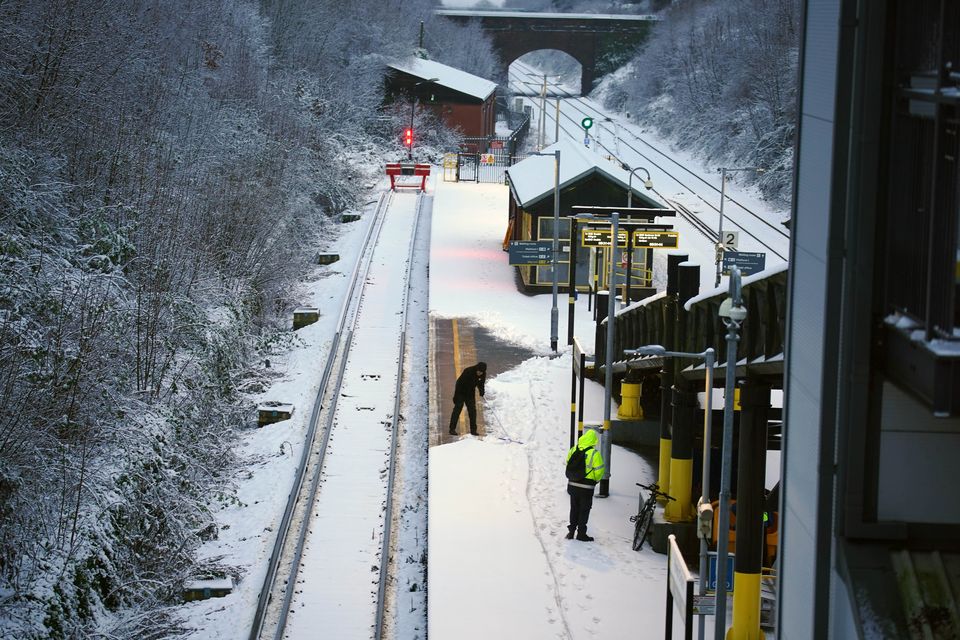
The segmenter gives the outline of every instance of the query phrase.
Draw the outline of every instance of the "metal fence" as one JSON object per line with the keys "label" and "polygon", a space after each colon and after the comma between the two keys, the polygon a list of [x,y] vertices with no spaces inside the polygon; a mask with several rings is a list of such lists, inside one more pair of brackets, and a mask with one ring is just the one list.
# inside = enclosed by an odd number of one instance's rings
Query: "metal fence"
{"label": "metal fence", "polygon": [[451,170],[445,170],[444,177],[446,181],[506,184],[506,169],[526,158],[529,154],[511,154],[502,149],[495,149],[485,153],[458,152],[454,154],[448,154],[444,161],[445,168],[449,166]]}
{"label": "metal fence", "polygon": [[516,153],[529,130],[530,120],[530,113],[508,111],[508,122],[513,130],[509,136],[474,137],[464,138],[461,151],[456,154],[456,167],[453,179],[457,181],[468,181],[488,183],[504,183],[506,175],[504,170],[527,156]]}

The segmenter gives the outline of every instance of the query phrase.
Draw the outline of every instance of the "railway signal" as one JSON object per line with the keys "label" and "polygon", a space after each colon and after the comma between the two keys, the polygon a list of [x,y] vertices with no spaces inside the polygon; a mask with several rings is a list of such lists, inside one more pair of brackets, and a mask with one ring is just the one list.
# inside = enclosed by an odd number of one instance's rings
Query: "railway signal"
{"label": "railway signal", "polygon": [[403,135],[403,145],[409,148],[412,148],[413,140],[413,128],[405,128]]}
{"label": "railway signal", "polygon": [[581,121],[581,125],[584,130],[588,130],[592,127],[594,122],[592,117],[586,116]]}

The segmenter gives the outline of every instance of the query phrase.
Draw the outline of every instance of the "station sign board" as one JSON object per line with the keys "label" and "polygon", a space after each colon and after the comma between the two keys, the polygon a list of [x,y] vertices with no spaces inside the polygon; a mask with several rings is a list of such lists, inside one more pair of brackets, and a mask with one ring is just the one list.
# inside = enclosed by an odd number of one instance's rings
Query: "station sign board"
{"label": "station sign board", "polygon": [[[633,248],[677,248],[679,244],[679,232],[661,229],[634,229],[631,240]],[[609,247],[612,231],[609,227],[592,227],[588,226],[581,229],[581,246],[588,247]],[[618,229],[618,246],[626,249],[629,229]]]}
{"label": "station sign board", "polygon": [[723,263],[722,267],[724,275],[729,275],[731,269],[734,265],[739,268],[742,275],[749,275],[765,270],[765,253],[727,251],[723,253]]}
{"label": "station sign board", "polygon": [[694,615],[715,615],[716,609],[716,595],[693,595],[693,611]]}
{"label": "station sign board", "polygon": [[509,264],[512,266],[540,266],[552,264],[552,251],[553,245],[552,240],[533,240],[529,241],[514,241],[510,242],[508,247],[509,257]]}
{"label": "station sign board", "polygon": [[651,230],[646,230],[640,229],[633,232],[633,247],[638,248],[679,248],[679,232],[675,231]]}
{"label": "station sign board", "polygon": [[721,243],[726,251],[735,251],[738,249],[739,231],[730,231],[724,230],[722,233],[722,239]]}
{"label": "station sign board", "polygon": [[[708,565],[707,590],[716,591],[717,587],[717,553],[714,551],[708,551]],[[735,559],[735,554],[728,553],[725,578],[726,592],[731,594],[734,589]]]}
{"label": "station sign board", "polygon": [[[612,229],[608,226],[603,227],[583,227],[581,230],[581,246],[590,247],[609,247],[611,243]],[[627,244],[627,229],[618,229],[618,246],[626,248]]]}

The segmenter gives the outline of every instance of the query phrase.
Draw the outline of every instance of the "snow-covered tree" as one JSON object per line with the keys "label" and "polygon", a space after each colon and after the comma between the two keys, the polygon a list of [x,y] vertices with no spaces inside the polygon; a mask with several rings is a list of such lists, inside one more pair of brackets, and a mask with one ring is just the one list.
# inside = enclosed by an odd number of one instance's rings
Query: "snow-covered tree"
{"label": "snow-covered tree", "polygon": [[630,64],[629,80],[607,90],[609,105],[636,114],[638,120],[656,127],[686,147],[702,154],[716,164],[754,165],[770,169],[758,177],[758,184],[769,196],[784,201],[790,197],[792,154],[795,128],[799,6],[799,0],[682,0],[672,5],[642,51]]}
{"label": "snow-covered tree", "polygon": [[357,170],[348,157],[383,137],[380,98],[385,62],[414,52],[420,20],[429,19],[429,0],[379,0],[296,2],[288,0],[132,0],[119,7],[96,0],[10,0],[0,6],[0,351],[0,636],[31,638],[108,637],[167,637],[176,631],[163,613],[185,577],[211,568],[197,566],[194,553],[203,538],[217,533],[208,509],[216,500],[230,500],[231,448],[253,409],[241,391],[257,374],[248,367],[260,343],[276,332],[277,313],[288,312],[301,267],[328,231],[329,219],[358,201]]}

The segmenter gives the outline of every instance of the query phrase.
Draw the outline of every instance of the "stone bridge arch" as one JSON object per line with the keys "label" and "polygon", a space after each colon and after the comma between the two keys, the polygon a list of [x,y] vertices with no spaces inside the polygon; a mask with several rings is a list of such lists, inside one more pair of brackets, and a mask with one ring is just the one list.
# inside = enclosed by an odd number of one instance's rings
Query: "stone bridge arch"
{"label": "stone bridge arch", "polygon": [[498,37],[494,36],[495,45],[500,56],[504,71],[508,70],[511,64],[527,54],[538,51],[561,51],[569,55],[581,65],[581,93],[585,94],[589,92],[597,76],[596,69],[596,51],[595,42],[587,42],[586,40],[571,47],[562,47],[555,45],[555,40],[545,37],[524,39],[522,44],[514,46],[509,43],[501,46],[496,43]]}
{"label": "stone bridge arch", "polygon": [[462,24],[476,20],[490,36],[503,65],[503,76],[511,63],[527,53],[542,50],[558,50],[568,54],[581,64],[581,94],[587,94],[592,89],[596,78],[626,62],[646,37],[653,24],[659,20],[658,16],[647,15],[572,14],[499,11],[437,10],[436,14]]}

